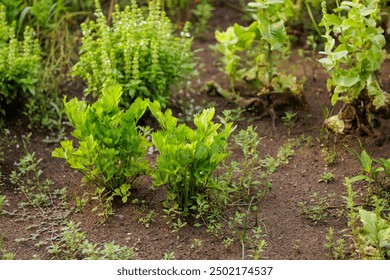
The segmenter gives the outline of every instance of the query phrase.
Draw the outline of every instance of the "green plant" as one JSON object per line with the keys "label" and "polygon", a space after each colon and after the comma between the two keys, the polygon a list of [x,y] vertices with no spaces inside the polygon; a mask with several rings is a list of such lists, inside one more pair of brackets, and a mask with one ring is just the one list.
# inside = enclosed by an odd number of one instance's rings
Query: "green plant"
{"label": "green plant", "polygon": [[195,26],[194,31],[194,35],[201,38],[203,33],[208,30],[208,23],[210,18],[212,17],[214,8],[213,7],[209,0],[200,0],[195,7],[192,12],[192,13],[196,18],[197,20],[194,25]]}
{"label": "green plant", "polygon": [[232,244],[234,243],[234,239],[230,237],[225,237],[227,238],[224,238],[222,242],[225,248],[227,249],[231,248]]}
{"label": "green plant", "polygon": [[39,165],[42,159],[37,159],[35,152],[29,152],[28,147],[29,140],[30,134],[22,138],[24,154],[19,160],[16,164],[17,168],[11,172],[9,179],[12,184],[17,188],[17,190],[24,194],[27,202],[22,201],[18,204],[22,207],[29,206],[40,208],[48,205],[51,201],[50,188],[53,184],[52,180],[42,178],[43,171],[40,169]]}
{"label": "green plant", "polygon": [[231,90],[235,91],[236,82],[244,80],[253,86],[257,90],[259,95],[272,93],[288,92],[298,96],[302,93],[302,85],[298,83],[294,76],[278,73],[277,68],[283,58],[287,56],[290,50],[290,45],[288,36],[285,27],[285,23],[293,14],[293,8],[292,1],[278,0],[279,1],[263,0],[259,0],[248,4],[251,10],[254,21],[250,26],[244,27],[237,24],[228,28],[225,32],[216,31],[215,36],[218,42],[214,48],[224,56],[221,59],[223,70],[230,78]]}
{"label": "green plant", "polygon": [[70,260],[74,259],[95,260],[128,260],[134,258],[135,254],[132,248],[115,244],[115,242],[111,242],[105,243],[100,246],[91,242],[86,238],[86,234],[80,230],[80,223],[75,223],[70,220],[61,230],[58,241],[53,242],[52,245],[48,246],[47,250],[50,254],[54,255],[56,259],[65,259]]}
{"label": "green plant", "polygon": [[334,106],[339,100],[344,103],[338,114],[327,119],[326,126],[337,133],[344,133],[356,128],[359,132],[371,134],[373,128],[379,125],[381,115],[385,118],[390,117],[390,95],[381,89],[378,73],[386,56],[385,46],[386,42],[382,29],[377,23],[380,17],[379,0],[362,1],[354,0],[352,1],[343,1],[331,14],[327,13],[325,2],[323,2],[323,18],[320,25],[325,27],[325,50],[320,53],[325,56],[318,60],[330,75],[327,84],[328,90],[332,93],[331,101]]}
{"label": "green plant", "polygon": [[258,146],[261,140],[253,127],[249,126],[246,130],[240,130],[238,134],[234,136],[234,140],[236,144],[240,147],[244,157],[243,161],[240,163],[237,171],[240,175],[238,180],[239,180],[237,187],[241,191],[246,190],[248,197],[251,193],[251,188],[256,189],[261,182],[255,179],[254,176],[258,171],[261,166],[257,164],[260,160],[260,155],[258,151]]}
{"label": "green plant", "polygon": [[72,134],[79,142],[78,148],[75,147],[72,140],[61,141],[61,148],[57,148],[53,151],[52,156],[65,159],[70,166],[80,171],[84,176],[84,181],[96,183],[112,194],[120,196],[125,203],[129,196],[132,182],[139,176],[147,172],[149,168],[145,156],[149,143],[146,139],[146,135],[141,134],[137,126],[138,121],[143,115],[149,103],[140,99],[135,100],[127,110],[123,111],[118,107],[122,93],[121,86],[113,86],[104,90],[98,100],[92,105],[87,105],[85,101],[80,101],[75,98],[67,102],[64,98],[65,112],[70,122],[75,128]]}
{"label": "green plant", "polygon": [[262,228],[259,226],[252,228],[252,236],[249,238],[249,242],[251,247],[251,256],[253,260],[260,260],[267,244],[266,240],[262,238],[264,234]]}
{"label": "green plant", "polygon": [[286,127],[287,125],[288,131],[288,135],[290,135],[291,131],[291,130],[296,124],[295,120],[294,120],[297,114],[296,112],[285,112],[285,115],[282,117],[283,123]]}
{"label": "green plant", "polygon": [[321,153],[324,163],[328,165],[332,165],[336,163],[337,153],[336,149],[330,150],[326,147],[324,147],[321,149]]}
{"label": "green plant", "polygon": [[175,259],[174,252],[168,252],[164,254],[163,259],[166,260],[173,260]]}
{"label": "green plant", "polygon": [[390,217],[383,219],[381,215],[384,208],[380,201],[377,197],[374,197],[375,211],[371,212],[363,209],[359,209],[359,218],[363,225],[363,226],[359,234],[359,236],[365,245],[363,251],[366,257],[370,259],[390,259]]}
{"label": "green plant", "polygon": [[8,25],[6,18],[5,7],[0,4],[0,91],[0,114],[6,115],[6,104],[8,105],[15,101],[24,102],[30,98],[34,98],[37,92],[37,88],[41,67],[41,55],[38,41],[34,39],[34,30],[28,26],[25,30],[23,38],[20,42],[15,35],[15,25]]}
{"label": "green plant", "polygon": [[337,239],[335,242],[334,237],[334,229],[332,228],[328,228],[327,236],[326,237],[327,243],[324,244],[325,248],[329,249],[332,259],[339,260],[344,260],[346,256],[345,240],[343,238]]}
{"label": "green plant", "polygon": [[160,1],[149,1],[149,12],[146,18],[138,7],[136,1],[132,0],[131,5],[126,7],[124,11],[119,11],[118,6],[112,16],[112,27],[108,25],[106,19],[101,10],[99,2],[95,0],[96,6],[96,21],[91,21],[82,24],[83,36],[80,51],[80,61],[73,67],[73,75],[78,76],[87,82],[86,94],[91,94],[95,97],[99,96],[104,88],[109,85],[118,84],[122,86],[124,93],[122,97],[122,102],[126,107],[138,97],[147,97],[153,100],[157,100],[163,105],[167,103],[169,96],[169,88],[186,77],[193,69],[191,46],[192,41],[186,27],[183,32],[183,37],[174,37],[171,22],[160,9]]}
{"label": "green plant", "polygon": [[5,195],[0,195],[0,214],[2,214],[6,205],[8,204],[8,201]]}
{"label": "green plant", "polygon": [[325,173],[321,174],[320,179],[319,178],[318,182],[322,182],[329,183],[333,181],[334,179],[334,174],[331,172],[323,172]]}
{"label": "green plant", "polygon": [[153,222],[156,216],[156,214],[154,210],[151,210],[147,215],[138,219],[139,222],[143,224],[146,228],[149,228],[151,222]]}
{"label": "green plant", "polygon": [[317,193],[315,192],[310,195],[310,199],[309,202],[305,201],[299,202],[298,204],[301,209],[302,213],[309,219],[315,223],[321,222],[325,222],[327,217],[329,216],[329,205],[330,207],[329,199],[332,196],[324,197],[319,197]]}
{"label": "green plant", "polygon": [[152,134],[153,143],[159,152],[156,164],[157,169],[153,174],[155,186],[164,185],[167,187],[167,202],[174,204],[167,208],[174,208],[186,215],[190,210],[197,206],[197,197],[203,194],[206,201],[213,191],[218,191],[217,186],[213,179],[213,174],[220,162],[228,156],[227,148],[228,144],[228,138],[234,129],[232,123],[228,122],[224,119],[220,119],[225,128],[221,129],[221,124],[217,124],[212,121],[215,111],[213,108],[204,110],[201,114],[195,115],[194,122],[196,129],[192,129],[185,124],[177,125],[177,119],[172,116],[171,109],[162,114],[159,104],[154,102],[150,107],[152,113],[159,123],[162,129]]}
{"label": "green plant", "polygon": [[191,243],[191,249],[200,249],[202,247],[203,241],[201,239],[195,238],[193,239],[193,243]]}

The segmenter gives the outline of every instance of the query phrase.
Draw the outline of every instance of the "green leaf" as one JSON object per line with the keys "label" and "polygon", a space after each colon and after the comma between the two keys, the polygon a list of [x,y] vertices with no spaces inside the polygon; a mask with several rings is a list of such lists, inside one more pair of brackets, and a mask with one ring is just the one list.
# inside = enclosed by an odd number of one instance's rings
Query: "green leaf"
{"label": "green leaf", "polygon": [[[376,213],[370,212],[360,208],[359,213],[359,217],[364,226],[362,232],[362,236],[368,241],[370,245],[376,246],[377,244],[382,245],[388,245],[390,241],[390,223],[380,217],[377,216]],[[381,248],[376,248],[379,249]]]}
{"label": "green leaf", "polygon": [[368,172],[366,173],[371,173],[372,163],[373,162],[371,157],[370,157],[366,151],[367,150],[363,150],[359,158],[361,164],[363,169],[363,171]]}
{"label": "green leaf", "polygon": [[360,76],[358,72],[345,70],[340,69],[335,75],[333,79],[333,80],[338,86],[347,87],[351,87],[358,83],[360,80]]}
{"label": "green leaf", "polygon": [[265,17],[257,14],[256,18],[259,22],[259,23],[258,27],[262,36],[262,39],[266,40],[271,46],[272,51],[273,50],[277,50],[281,49],[283,45],[286,41],[287,40],[287,36],[284,24],[284,21],[282,20],[272,23]]}

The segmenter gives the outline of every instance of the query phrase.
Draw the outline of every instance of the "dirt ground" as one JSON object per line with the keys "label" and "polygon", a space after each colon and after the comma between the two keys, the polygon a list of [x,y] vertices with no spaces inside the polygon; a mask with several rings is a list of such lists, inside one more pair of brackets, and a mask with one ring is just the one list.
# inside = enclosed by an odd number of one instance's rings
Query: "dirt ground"
{"label": "dirt ground", "polygon": [[[336,239],[342,237],[347,226],[344,199],[346,192],[343,178],[358,175],[361,169],[358,159],[352,150],[361,152],[360,143],[372,157],[390,158],[390,121],[384,121],[380,129],[383,135],[380,139],[372,137],[336,136],[323,132],[323,108],[331,106],[326,88],[326,75],[318,64],[316,80],[313,76],[314,61],[304,60],[294,52],[289,64],[296,66],[296,76],[308,76],[304,92],[309,106],[308,110],[298,112],[296,126],[289,131],[280,118],[276,118],[276,131],[273,131],[270,117],[258,118],[259,112],[244,112],[236,122],[238,131],[252,124],[262,139],[259,149],[262,157],[269,155],[274,156],[282,145],[295,140],[294,155],[271,176],[272,188],[258,204],[257,211],[250,214],[249,226],[260,223],[266,244],[262,259],[322,259],[330,259],[329,251],[324,247],[328,227],[334,229]],[[50,259],[54,257],[46,251],[51,239],[66,221],[80,222],[80,226],[91,242],[100,244],[111,241],[134,248],[137,259],[162,259],[166,253],[174,252],[174,259],[242,259],[242,248],[237,233],[225,227],[219,235],[208,232],[206,226],[196,227],[188,225],[174,233],[164,217],[162,202],[166,194],[162,188],[151,189],[152,183],[149,178],[141,178],[133,188],[130,202],[125,204],[118,200],[113,203],[114,215],[101,225],[97,213],[91,211],[97,204],[90,200],[81,211],[69,211],[76,206],[75,197],[81,198],[85,192],[92,192],[93,188],[80,185],[82,176],[70,168],[63,160],[50,157],[58,143],[48,144],[43,142],[49,132],[40,130],[30,130],[13,122],[5,124],[10,134],[2,133],[0,140],[5,159],[0,164],[0,169],[4,178],[8,178],[23,153],[21,142],[22,135],[31,134],[28,150],[36,153],[36,158],[42,159],[39,165],[44,177],[54,181],[53,189],[67,188],[66,200],[43,209],[26,207],[24,211],[17,204],[27,198],[21,193],[16,191],[8,179],[0,189],[0,193],[8,198],[7,213],[0,215],[0,249],[14,253],[16,259]],[[198,55],[201,63],[199,80],[192,81],[195,91],[188,93],[198,107],[216,106],[217,112],[221,113],[225,109],[235,109],[236,105],[219,96],[210,96],[203,89],[204,82],[212,80],[227,88],[229,80],[218,69],[217,58],[208,46],[215,43],[214,30],[224,30],[234,22],[243,22],[238,13],[221,1],[216,8],[205,39],[194,41],[194,49],[199,49]],[[317,222],[312,221],[303,212],[299,204],[303,202],[318,204],[313,198],[313,193],[327,201],[326,217]],[[390,92],[390,61],[385,61],[382,74],[384,90]],[[320,151],[325,147],[335,148],[336,158],[334,164],[327,164]],[[81,86],[73,81],[68,83],[71,96],[82,96]],[[333,172],[335,179],[329,183],[318,182],[323,172]],[[138,221],[144,217],[153,210],[156,215],[148,226]],[[175,112],[179,113],[180,96],[176,95],[171,105]],[[364,185],[356,184],[353,189],[364,199],[365,194]],[[235,148],[231,158],[239,160],[242,156]],[[234,240],[231,246],[224,246],[223,242],[227,237]],[[227,219],[235,214],[228,208],[223,218]],[[250,258],[250,248],[246,248],[245,258]],[[71,128],[66,128],[69,136]]]}

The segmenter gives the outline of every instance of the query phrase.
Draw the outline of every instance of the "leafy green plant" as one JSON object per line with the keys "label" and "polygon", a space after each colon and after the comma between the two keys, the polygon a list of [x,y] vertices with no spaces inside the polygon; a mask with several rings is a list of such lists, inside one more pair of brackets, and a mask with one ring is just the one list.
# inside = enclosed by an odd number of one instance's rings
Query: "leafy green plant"
{"label": "leafy green plant", "polygon": [[0,4],[0,90],[0,114],[5,114],[6,112],[5,104],[9,104],[15,101],[25,101],[29,98],[34,98],[39,80],[39,78],[41,67],[41,59],[38,41],[34,39],[34,32],[31,28],[27,27],[24,33],[23,40],[19,41],[15,35],[15,25],[7,25],[5,7]]}
{"label": "leafy green plant", "polygon": [[363,174],[354,177],[355,180],[364,180],[372,184],[377,183],[386,190],[388,190],[390,179],[390,159],[386,159],[382,158],[376,159],[370,156],[364,148],[360,154],[361,155],[357,154],[361,166]]}
{"label": "leafy green plant", "polygon": [[372,259],[390,259],[390,216],[386,219],[382,218],[381,215],[383,210],[383,206],[377,197],[374,197],[375,207],[375,211],[373,212],[362,209],[359,209],[359,218],[363,225],[360,234],[360,239],[364,242],[365,246],[363,250],[367,258]]}
{"label": "leafy green plant", "polygon": [[275,1],[267,0],[259,0],[248,4],[251,10],[254,21],[250,26],[244,27],[237,24],[228,28],[225,32],[216,31],[215,36],[218,42],[214,48],[224,56],[221,59],[223,70],[230,78],[231,89],[235,91],[236,82],[244,80],[256,88],[259,95],[274,92],[288,92],[297,95],[301,94],[303,86],[299,84],[294,76],[278,73],[277,68],[283,58],[286,58],[290,50],[290,42],[285,27],[285,23],[293,14],[293,8],[292,1],[279,0]]}
{"label": "leafy green plant", "polygon": [[183,36],[179,37],[174,36],[171,22],[160,9],[160,1],[149,1],[149,12],[146,19],[141,10],[137,5],[136,0],[131,0],[131,6],[126,7],[124,11],[120,11],[118,6],[112,16],[112,27],[108,24],[98,1],[96,1],[96,21],[90,21],[82,24],[83,36],[80,51],[80,61],[73,67],[73,75],[78,76],[87,82],[86,94],[91,94],[95,97],[99,96],[103,88],[109,85],[118,84],[122,86],[124,93],[122,97],[122,103],[128,107],[130,103],[138,97],[147,97],[153,100],[157,100],[162,104],[166,104],[169,96],[169,87],[185,79],[188,74],[193,71],[193,55],[190,49],[192,42],[186,27],[182,32]]}
{"label": "leafy green plant", "polygon": [[373,128],[379,125],[381,117],[390,118],[390,94],[381,89],[378,73],[386,56],[385,46],[386,42],[382,29],[377,23],[380,17],[379,0],[362,1],[354,0],[352,1],[343,1],[331,14],[327,13],[325,2],[323,2],[323,18],[320,25],[325,27],[326,31],[324,37],[326,41],[324,52],[319,52],[325,56],[318,60],[330,75],[327,83],[328,89],[332,93],[331,101],[334,106],[339,100],[344,103],[338,114],[326,119],[326,126],[337,133],[344,133],[356,128],[359,132],[371,134]]}
{"label": "leafy green plant", "polygon": [[219,190],[213,179],[213,174],[220,162],[228,156],[227,148],[228,144],[228,139],[233,130],[233,124],[223,119],[220,119],[225,128],[221,129],[221,124],[217,124],[212,121],[215,111],[213,108],[204,110],[201,114],[195,115],[194,120],[195,130],[184,124],[177,125],[177,119],[172,116],[171,109],[162,114],[159,104],[154,102],[151,106],[151,111],[163,129],[152,134],[152,141],[159,153],[156,164],[157,169],[153,174],[155,186],[164,185],[167,187],[167,202],[174,204],[168,208],[174,208],[181,212],[185,215],[198,204],[197,198],[202,195],[207,201],[210,192]]}
{"label": "leafy green plant", "polygon": [[96,183],[112,194],[120,196],[125,203],[130,194],[131,183],[139,176],[148,171],[148,164],[145,158],[146,152],[149,145],[145,135],[141,134],[137,126],[138,121],[143,115],[148,105],[147,101],[136,99],[127,110],[123,111],[118,107],[122,93],[121,86],[113,86],[104,90],[98,100],[92,105],[87,105],[85,101],[80,101],[75,98],[67,102],[65,97],[65,112],[70,122],[75,128],[72,134],[79,141],[79,145],[76,149],[72,140],[61,141],[61,148],[57,148],[53,151],[52,156],[65,159],[70,166],[80,171],[84,176],[84,181]]}

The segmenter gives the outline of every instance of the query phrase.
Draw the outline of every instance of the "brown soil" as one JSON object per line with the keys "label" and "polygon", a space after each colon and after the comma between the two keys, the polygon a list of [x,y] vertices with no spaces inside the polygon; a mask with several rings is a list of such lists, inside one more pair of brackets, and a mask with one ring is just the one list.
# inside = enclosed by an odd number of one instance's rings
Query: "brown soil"
{"label": "brown soil", "polygon": [[[81,185],[82,176],[67,166],[63,160],[52,158],[51,153],[58,144],[44,144],[47,131],[29,130],[12,122],[6,124],[11,134],[7,135],[2,132],[0,142],[4,155],[4,161],[0,163],[0,170],[5,179],[5,185],[1,186],[0,193],[8,198],[7,213],[0,215],[0,249],[14,253],[17,259],[52,258],[45,248],[50,244],[47,239],[56,235],[64,222],[71,220],[78,222],[90,241],[100,244],[114,240],[118,244],[134,247],[138,259],[162,259],[165,253],[174,252],[175,259],[242,259],[242,249],[237,233],[225,227],[221,233],[216,235],[207,232],[205,225],[197,228],[189,224],[175,233],[164,217],[162,202],[165,196],[163,188],[151,189],[152,183],[148,177],[141,178],[133,188],[130,202],[124,204],[118,200],[113,203],[115,214],[102,224],[96,212],[91,211],[97,204],[91,200],[80,212],[70,211],[75,205],[75,196],[80,197],[94,189]],[[244,112],[242,120],[236,120],[237,131],[251,125],[256,127],[259,136],[263,138],[259,149],[263,158],[267,155],[275,156],[279,148],[291,139],[304,139],[294,149],[294,155],[271,176],[273,187],[259,203],[257,213],[250,212],[249,229],[258,223],[262,226],[267,245],[262,255],[263,259],[330,259],[329,252],[324,246],[328,228],[334,228],[335,238],[342,237],[347,225],[344,202],[345,188],[343,184],[344,178],[359,174],[360,166],[356,156],[350,150],[361,151],[360,144],[374,157],[390,158],[390,121],[384,121],[380,129],[383,135],[381,139],[369,137],[339,136],[323,133],[323,107],[330,107],[326,86],[326,76],[318,65],[317,80],[312,77],[314,62],[293,55],[289,64],[296,66],[296,75],[308,77],[304,93],[309,105],[309,110],[299,112],[297,121],[290,134],[280,118],[276,118],[276,131],[272,129],[271,117],[256,118],[260,113]],[[40,167],[45,177],[54,182],[53,189],[67,188],[67,205],[56,204],[40,209],[26,207],[26,211],[21,210],[17,203],[26,200],[24,195],[17,191],[7,178],[15,168],[15,164],[23,154],[22,135],[31,134],[28,150],[36,152],[36,158],[41,158]],[[194,42],[194,48],[202,50],[197,53],[203,66],[199,68],[200,81],[192,81],[197,90],[190,94],[198,107],[215,105],[219,114],[226,108],[235,109],[236,105],[219,96],[210,96],[205,93],[202,86],[206,81],[217,81],[228,89],[228,79],[217,69],[216,58],[208,46],[215,43],[214,29],[223,30],[234,22],[243,21],[231,7],[223,3],[217,5],[210,26],[210,31],[205,38]],[[298,203],[305,201],[311,203],[313,193],[328,200],[327,217],[315,223],[304,215]],[[335,164],[327,165],[320,153],[323,147],[335,148],[337,156]],[[390,92],[390,61],[385,61],[382,74],[384,89]],[[328,171],[334,174],[335,180],[328,184],[318,182],[321,174]],[[152,210],[157,214],[148,227],[138,220],[145,216]],[[82,91],[72,82],[69,86],[70,95],[82,97]],[[178,115],[180,97],[176,94],[172,105]],[[226,249],[222,243],[226,237],[234,238],[233,244]],[[357,184],[353,188],[364,197],[364,186]],[[231,159],[240,160],[242,155],[235,149]],[[233,208],[223,215],[227,220],[235,214]],[[37,229],[31,225],[35,225],[44,230],[35,236]],[[245,258],[250,258],[250,248],[246,248]],[[199,247],[195,245],[197,239],[203,241]],[[136,198],[139,203],[131,203]],[[41,240],[42,246],[37,245]]]}

